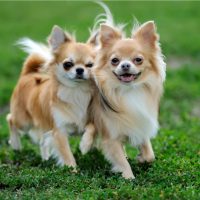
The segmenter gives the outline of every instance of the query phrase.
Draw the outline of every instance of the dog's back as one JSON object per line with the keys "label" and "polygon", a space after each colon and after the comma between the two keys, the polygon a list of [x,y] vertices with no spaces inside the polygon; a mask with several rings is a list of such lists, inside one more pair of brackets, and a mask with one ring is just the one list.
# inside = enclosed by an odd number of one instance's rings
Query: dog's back
{"label": "dog's back", "polygon": [[[7,120],[10,128],[12,132],[17,132],[14,130],[24,130],[28,129],[34,125],[39,123],[46,127],[51,123],[51,119],[48,120],[49,116],[49,104],[45,104],[44,102],[38,100],[40,95],[44,95],[47,99],[49,95],[48,89],[49,85],[49,76],[45,74],[41,74],[40,71],[41,66],[44,64],[45,60],[41,57],[36,54],[33,54],[28,56],[23,66],[21,74],[17,84],[13,92],[10,104],[10,112],[7,116]],[[45,123],[43,123],[43,116],[45,116]],[[15,137],[14,141],[17,141]],[[13,148],[17,149],[17,145],[16,147]],[[11,143],[12,146],[12,140]]]}

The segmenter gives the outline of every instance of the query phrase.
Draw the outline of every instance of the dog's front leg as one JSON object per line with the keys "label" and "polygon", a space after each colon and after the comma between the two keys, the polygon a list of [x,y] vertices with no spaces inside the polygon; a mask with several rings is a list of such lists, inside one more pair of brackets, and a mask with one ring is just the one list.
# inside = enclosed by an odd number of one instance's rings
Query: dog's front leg
{"label": "dog's front leg", "polygon": [[108,161],[110,161],[113,166],[113,171],[116,172],[122,172],[122,176],[127,179],[133,179],[135,178],[132,172],[130,165],[127,160],[124,151],[123,146],[120,141],[116,140],[108,139],[104,139],[102,143],[102,149],[104,154]]}
{"label": "dog's front leg", "polygon": [[155,159],[154,151],[153,150],[150,139],[148,139],[142,144],[141,144],[139,148],[140,152],[138,156],[137,157],[138,162],[140,163],[149,162],[153,162]]}
{"label": "dog's front leg", "polygon": [[53,136],[55,144],[55,145],[59,159],[58,162],[59,165],[67,165],[67,166],[75,168],[76,166],[76,162],[71,150],[68,140],[68,138],[66,134],[61,132],[58,128],[55,128],[53,132]]}
{"label": "dog's front leg", "polygon": [[94,142],[95,134],[95,129],[94,124],[90,123],[86,125],[84,134],[83,134],[80,144],[80,148],[81,152],[83,155],[87,153],[91,148]]}

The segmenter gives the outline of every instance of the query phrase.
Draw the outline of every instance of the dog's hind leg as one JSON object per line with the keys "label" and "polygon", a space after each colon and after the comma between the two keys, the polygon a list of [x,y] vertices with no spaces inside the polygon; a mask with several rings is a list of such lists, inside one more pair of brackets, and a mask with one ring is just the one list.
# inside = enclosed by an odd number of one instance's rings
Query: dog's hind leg
{"label": "dog's hind leg", "polygon": [[14,123],[12,119],[12,117],[11,113],[9,113],[6,118],[8,123],[10,132],[10,136],[9,143],[14,150],[21,150],[21,146],[20,135],[19,131]]}

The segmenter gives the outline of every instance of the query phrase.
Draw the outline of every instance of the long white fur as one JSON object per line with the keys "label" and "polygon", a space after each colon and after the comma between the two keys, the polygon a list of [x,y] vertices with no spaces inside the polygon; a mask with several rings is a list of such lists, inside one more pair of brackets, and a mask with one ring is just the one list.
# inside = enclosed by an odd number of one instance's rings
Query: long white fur
{"label": "long white fur", "polygon": [[104,11],[104,13],[99,14],[95,19],[94,24],[92,29],[90,29],[90,31],[91,35],[92,35],[96,34],[99,30],[99,25],[101,24],[105,24],[110,26],[116,29],[121,32],[124,37],[125,35],[124,29],[126,25],[126,24],[121,23],[119,24],[115,24],[115,22],[114,22],[112,14],[110,10],[106,4],[105,4],[101,1],[96,1],[95,3],[99,4],[103,9]]}
{"label": "long white fur", "polygon": [[107,6],[103,2],[99,1],[95,3],[99,4],[102,8],[103,8],[105,13],[102,13],[98,15],[97,16],[95,19],[94,27],[92,28],[96,29],[99,24],[104,23],[105,23],[110,26],[113,27],[114,27],[115,24],[114,23],[113,17],[111,12]]}
{"label": "long white fur", "polygon": [[[111,112],[109,115],[109,111],[104,117],[104,122],[109,131],[112,138],[115,139],[125,136],[129,138],[132,145],[136,146],[143,143],[147,138],[151,138],[155,136],[157,132],[157,130],[159,126],[156,118],[157,118],[156,114],[153,113],[152,108],[148,107],[147,101],[149,101],[149,100],[146,95],[145,90],[140,86],[135,86],[129,90],[125,90],[125,88],[117,88],[119,89],[116,93],[116,89],[114,94],[117,100],[121,97],[123,97],[124,104],[126,105],[126,110],[124,111],[125,113],[122,118],[121,114],[114,115]],[[131,119],[137,119],[137,121],[131,121]],[[115,124],[115,126],[112,125]]]}
{"label": "long white fur", "polygon": [[53,114],[55,122],[58,128],[59,127],[66,126],[68,133],[72,131],[72,133],[74,128],[73,123],[77,128],[78,126],[79,132],[82,132],[84,128],[86,122],[87,110],[88,105],[91,98],[91,92],[90,87],[88,83],[83,83],[76,87],[68,87],[68,88],[61,86],[59,87],[57,95],[62,101],[70,104],[74,106],[69,107],[68,106],[66,110],[58,110],[57,108],[53,108]]}
{"label": "long white fur", "polygon": [[20,46],[21,49],[25,52],[29,54],[37,54],[44,58],[47,62],[50,62],[53,58],[53,56],[51,52],[50,48],[49,48],[45,45],[41,43],[36,42],[29,38],[25,38],[27,37],[23,38],[19,40],[18,40],[16,44]]}

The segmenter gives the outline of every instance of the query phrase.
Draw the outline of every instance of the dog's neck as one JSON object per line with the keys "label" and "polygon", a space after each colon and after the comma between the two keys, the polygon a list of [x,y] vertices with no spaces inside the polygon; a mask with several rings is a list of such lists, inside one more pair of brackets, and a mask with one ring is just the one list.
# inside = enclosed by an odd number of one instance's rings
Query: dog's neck
{"label": "dog's neck", "polygon": [[64,85],[61,81],[60,82],[54,74],[51,79],[51,84],[52,88],[51,88],[55,97],[59,98],[57,99],[65,103],[73,103],[72,99],[76,98],[80,98],[77,95],[77,93],[79,93],[83,95],[83,99],[86,96],[91,96],[92,94],[92,90],[90,86],[90,80],[88,80],[81,82],[74,82],[70,80],[67,80]]}
{"label": "dog's neck", "polygon": [[79,86],[77,83],[75,88],[75,86],[71,87],[66,86],[55,79],[51,82],[53,83],[54,91],[52,102],[52,110],[55,122],[59,127],[61,123],[62,125],[63,123],[63,127],[70,126],[73,124],[78,127],[79,131],[83,131],[85,124],[87,120],[87,111],[89,104],[91,100],[92,92],[89,82],[84,84],[79,83]]}
{"label": "dog's neck", "polygon": [[[152,77],[154,81],[150,80],[146,82],[138,84],[133,85],[124,85],[123,82],[120,86],[116,81],[119,81],[117,80],[109,79],[105,80],[105,76],[102,74],[98,74],[95,78],[96,83],[99,91],[99,96],[101,107],[105,110],[112,112],[119,113],[123,111],[128,112],[132,109],[134,109],[134,108],[137,103],[137,102],[146,107],[147,106],[152,103],[155,107],[154,110],[157,110],[161,94],[162,94],[162,85],[159,79],[159,78]],[[133,100],[135,103],[132,104]]]}

